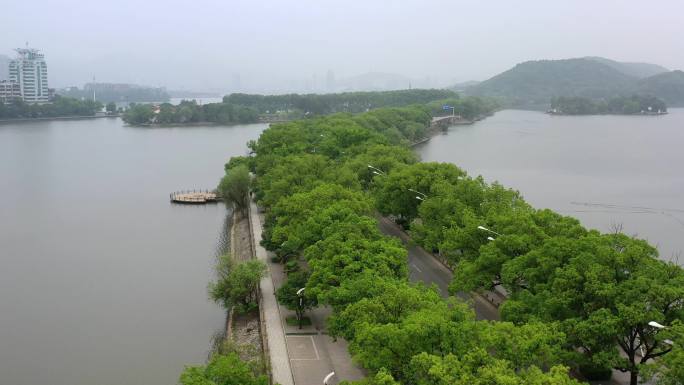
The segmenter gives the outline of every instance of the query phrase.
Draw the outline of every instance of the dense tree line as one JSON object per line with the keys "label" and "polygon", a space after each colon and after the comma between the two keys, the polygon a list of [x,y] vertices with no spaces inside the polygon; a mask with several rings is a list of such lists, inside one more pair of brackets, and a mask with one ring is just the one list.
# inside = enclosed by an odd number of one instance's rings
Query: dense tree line
{"label": "dense tree line", "polygon": [[371,109],[386,107],[401,107],[413,104],[424,104],[435,100],[459,97],[456,93],[448,90],[430,89],[413,89],[405,90],[374,92],[354,92],[327,94],[296,94],[274,95],[261,95],[236,93],[225,96],[223,102],[253,108],[263,114],[269,113],[274,114],[280,112],[298,112],[304,115],[321,115],[341,112],[356,113],[365,112]]}
{"label": "dense tree line", "polygon": [[635,95],[631,96],[616,97],[606,100],[595,100],[587,98],[577,97],[556,97],[551,100],[551,112],[556,114],[577,115],[608,114],[639,114],[662,113],[667,111],[667,107],[664,101],[652,96]]}
{"label": "dense tree line", "polygon": [[201,105],[194,101],[188,101],[184,100],[178,105],[173,105],[168,103],[164,103],[157,107],[150,104],[132,104],[125,112],[122,117],[126,123],[137,125],[152,124],[174,124],[201,123],[205,122],[222,124],[241,123],[252,123],[257,122],[259,117],[257,111],[251,108],[239,106],[227,103],[212,103]]}
{"label": "dense tree line", "polygon": [[6,104],[0,103],[0,119],[40,118],[79,116],[93,116],[98,111],[102,110],[103,106],[101,103],[90,100],[79,100],[57,95],[51,103],[43,104],[30,104],[18,99]]}
{"label": "dense tree line", "polygon": [[148,102],[164,102],[168,101],[170,97],[167,91],[163,88],[147,87],[134,85],[124,84],[96,83],[88,83],[81,89],[74,87],[58,90],[58,94],[68,97],[79,99],[92,99],[94,95],[96,100],[104,103],[113,102],[133,103]]}
{"label": "dense tree line", "polygon": [[[340,114],[273,125],[249,146],[255,156],[232,158],[225,171],[246,166],[255,174],[255,196],[267,211],[262,243],[284,263],[297,265],[277,295],[286,306],[297,309],[296,290],[304,286],[304,306],[329,305],[334,311],[328,321],[330,334],[348,339],[353,358],[371,373],[361,384],[576,384],[568,375],[568,367],[589,375],[601,374],[613,368],[631,373],[633,385],[638,379],[653,376],[663,384],[682,384],[682,320],[684,316],[684,275],[680,267],[658,260],[656,250],[646,242],[617,233],[604,234],[584,228],[576,219],[529,206],[518,192],[471,176],[452,164],[421,163],[406,144],[425,133],[434,106],[380,109],[357,115]],[[380,234],[374,214],[376,210],[403,225],[416,242],[444,258],[455,270],[452,292],[490,289],[501,284],[511,295],[501,308],[503,322],[475,321],[472,309],[454,297],[444,301],[434,289],[409,282],[406,249],[395,239]]]}
{"label": "dense tree line", "polygon": [[486,115],[491,113],[499,108],[498,104],[494,99],[471,96],[464,97],[444,99],[430,102],[426,104],[431,110],[432,116],[456,115],[468,120],[472,120]]}

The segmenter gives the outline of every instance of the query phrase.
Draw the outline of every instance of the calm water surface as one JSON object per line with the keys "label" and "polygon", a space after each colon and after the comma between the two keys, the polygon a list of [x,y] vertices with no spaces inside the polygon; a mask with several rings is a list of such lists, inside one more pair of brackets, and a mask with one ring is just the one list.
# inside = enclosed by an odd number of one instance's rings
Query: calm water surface
{"label": "calm water surface", "polygon": [[[684,109],[671,109],[670,114],[663,116],[551,116],[538,112],[507,110],[470,126],[453,127],[445,134],[437,136],[416,148],[424,161],[452,162],[474,175],[481,175],[488,181],[498,181],[506,186],[519,190],[532,205],[539,208],[549,208],[580,219],[586,226],[608,232],[614,224],[622,224],[625,233],[647,239],[658,248],[663,259],[669,259],[684,251]],[[679,263],[684,263],[684,255]]]}
{"label": "calm water surface", "polygon": [[205,359],[213,333],[224,327],[224,311],[207,300],[206,288],[216,256],[226,245],[226,209],[223,205],[183,206],[169,204],[168,194],[176,189],[214,187],[223,173],[223,164],[230,156],[246,154],[246,141],[257,138],[266,125],[222,127],[125,128],[119,119],[0,124],[0,383],[18,385],[52,384],[67,385],[175,384],[184,364],[201,363]]}

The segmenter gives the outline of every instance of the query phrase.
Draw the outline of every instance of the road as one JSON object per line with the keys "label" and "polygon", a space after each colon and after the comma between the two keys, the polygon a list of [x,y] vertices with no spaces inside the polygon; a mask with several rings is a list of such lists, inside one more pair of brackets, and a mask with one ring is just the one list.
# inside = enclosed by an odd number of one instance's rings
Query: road
{"label": "road", "polygon": [[[448,287],[453,275],[451,271],[429,253],[419,246],[410,244],[408,235],[388,219],[383,217],[378,217],[379,227],[382,233],[398,238],[403,242],[407,249],[408,253],[409,277],[411,281],[416,282],[422,281],[429,285],[435,284],[444,298],[449,297]],[[472,300],[472,304],[478,320],[498,320],[500,319],[497,307],[478,294],[473,294],[458,292],[458,297],[465,300]]]}

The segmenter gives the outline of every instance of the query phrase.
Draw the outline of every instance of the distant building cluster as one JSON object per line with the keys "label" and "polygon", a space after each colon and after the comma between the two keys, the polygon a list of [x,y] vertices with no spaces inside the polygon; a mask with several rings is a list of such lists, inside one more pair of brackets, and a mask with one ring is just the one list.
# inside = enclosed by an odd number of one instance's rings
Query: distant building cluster
{"label": "distant building cluster", "polygon": [[7,103],[17,99],[22,100],[27,103],[46,103],[52,100],[54,96],[54,89],[48,88],[48,78],[46,61],[43,54],[39,53],[38,49],[27,48],[16,49],[17,56],[9,62],[9,80],[4,80],[0,81],[0,102]]}

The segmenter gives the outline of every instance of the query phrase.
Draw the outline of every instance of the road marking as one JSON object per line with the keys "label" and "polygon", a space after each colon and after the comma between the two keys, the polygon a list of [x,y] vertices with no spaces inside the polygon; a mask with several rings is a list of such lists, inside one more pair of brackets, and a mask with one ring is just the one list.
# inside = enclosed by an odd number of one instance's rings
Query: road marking
{"label": "road marking", "polygon": [[316,347],[315,340],[314,342],[313,336],[310,336],[312,343],[316,356],[317,361],[319,359],[320,359],[318,351]]}
{"label": "road marking", "polygon": [[311,345],[313,348],[314,353],[316,358],[290,358],[290,361],[313,361],[320,360],[320,358],[316,345],[315,341],[311,335],[307,336],[297,335],[299,336],[293,336],[291,335],[286,337],[291,341],[289,342],[294,342],[290,339],[297,338],[309,338],[311,342]]}
{"label": "road marking", "polygon": [[414,263],[410,264],[419,272],[422,272],[422,270]]}

